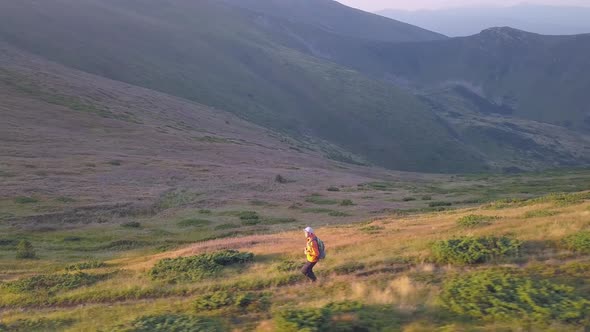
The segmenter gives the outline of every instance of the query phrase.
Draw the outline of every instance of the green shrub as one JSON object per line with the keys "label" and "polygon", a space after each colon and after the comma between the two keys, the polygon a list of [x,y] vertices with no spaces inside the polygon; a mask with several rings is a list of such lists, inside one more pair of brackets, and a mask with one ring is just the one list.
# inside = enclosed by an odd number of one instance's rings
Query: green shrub
{"label": "green shrub", "polygon": [[212,213],[211,210],[205,209],[201,209],[197,212],[200,214],[210,214]]}
{"label": "green shrub", "polygon": [[457,220],[457,224],[462,227],[471,228],[473,227],[489,225],[492,221],[499,219],[497,216],[493,216],[475,215],[471,214],[473,215],[469,215],[462,217]]}
{"label": "green shrub", "polygon": [[14,199],[15,203],[22,204],[29,204],[38,203],[39,201],[38,199],[31,197],[23,196],[19,196],[21,197],[17,197]]}
{"label": "green shrub", "polygon": [[417,199],[413,197],[404,197],[402,200],[405,202],[415,201]]}
{"label": "green shrub", "polygon": [[558,211],[542,210],[536,210],[534,211],[529,211],[524,214],[524,217],[527,218],[538,218],[555,216],[556,215],[560,213]]}
{"label": "green shrub", "polygon": [[34,249],[32,245],[29,241],[25,240],[21,240],[18,244],[16,248],[17,252],[16,253],[16,258],[19,259],[32,259],[36,258],[36,254]]}
{"label": "green shrub", "polygon": [[420,198],[424,201],[430,201],[432,200],[432,196],[430,195],[425,195]]}
{"label": "green shrub", "polygon": [[7,325],[0,324],[0,331],[28,332],[35,331],[42,331],[46,332],[51,331],[63,331],[74,323],[76,322],[73,319],[57,318],[50,319],[46,318],[38,318],[36,319],[19,319]]}
{"label": "green shrub", "polygon": [[346,301],[348,302],[331,303],[321,308],[315,308],[297,309],[289,308],[283,309],[274,313],[273,317],[278,331],[284,332],[295,331],[317,331],[338,332],[371,331],[395,331],[400,330],[399,325],[399,320],[389,306],[375,307],[369,307],[354,301]]}
{"label": "green shrub", "polygon": [[61,197],[56,198],[56,201],[63,203],[71,203],[76,202],[76,200],[72,198],[64,196],[59,196]]}
{"label": "green shrub", "polygon": [[341,201],[340,205],[343,206],[353,206],[355,205],[353,201],[349,199],[345,199]]}
{"label": "green shrub", "polygon": [[256,220],[260,219],[259,215],[254,211],[243,211],[238,214],[238,217],[242,220]]}
{"label": "green shrub", "polygon": [[232,305],[234,301],[233,297],[227,292],[221,291],[199,297],[193,303],[194,308],[198,311],[205,310],[215,310],[224,307]]}
{"label": "green shrub", "polygon": [[52,275],[44,274],[23,278],[18,280],[9,282],[5,284],[6,288],[13,292],[32,292],[45,291],[52,293],[64,290],[68,290],[91,285],[105,278],[107,275],[96,275],[79,272],[77,273],[51,274]]}
{"label": "green shrub", "polygon": [[131,329],[127,329],[132,332],[181,332],[192,331],[215,332],[222,332],[227,331],[227,327],[222,324],[219,320],[209,317],[198,317],[183,315],[164,314],[164,315],[145,316],[138,318],[131,323]]}
{"label": "green shrub", "polygon": [[319,332],[327,330],[330,321],[329,310],[321,309],[307,308],[309,309],[286,309],[276,312],[274,316],[274,320],[278,331],[287,332],[297,332],[301,331],[312,332]]}
{"label": "green shrub", "polygon": [[330,186],[332,187],[327,188],[327,191],[334,192],[339,192],[340,190],[340,188],[334,186]]}
{"label": "green shrub", "polygon": [[91,269],[102,268],[107,266],[104,262],[96,261],[90,261],[88,262],[83,262],[70,265],[66,267],[66,271],[78,271]]}
{"label": "green shrub", "polygon": [[153,280],[162,279],[172,281],[194,281],[213,276],[220,272],[224,266],[249,263],[253,260],[253,253],[241,252],[234,250],[225,250],[218,252],[187,257],[169,258],[161,260],[148,272]]}
{"label": "green shrub", "polygon": [[200,227],[209,225],[211,222],[208,220],[201,219],[195,218],[191,218],[187,219],[184,219],[176,224],[180,227]]}
{"label": "green shrub", "polygon": [[270,293],[262,293],[246,292],[248,293],[243,293],[236,296],[234,305],[240,309],[247,312],[264,312],[269,309],[271,304],[270,297]]}
{"label": "green shrub", "polygon": [[432,245],[432,251],[435,261],[441,263],[464,264],[474,264],[487,262],[494,259],[518,254],[521,246],[520,241],[506,237],[493,237],[464,237],[438,241]]}
{"label": "green shrub", "polygon": [[278,271],[283,272],[289,272],[298,271],[303,267],[304,263],[287,260],[288,261],[283,261],[278,264],[276,268]]}
{"label": "green shrub", "polygon": [[572,251],[586,254],[590,253],[590,231],[582,231],[575,234],[570,235],[563,239],[564,244],[567,249]]}
{"label": "green shrub", "polygon": [[429,207],[445,207],[452,206],[452,203],[450,202],[437,201],[435,202],[431,202],[429,203]]}
{"label": "green shrub", "polygon": [[140,228],[142,224],[136,221],[131,221],[133,222],[128,222],[121,224],[121,227],[126,228]]}
{"label": "green shrub", "polygon": [[522,320],[539,321],[545,323],[556,320],[566,322],[577,322],[587,317],[590,307],[590,301],[577,296],[574,289],[567,286],[555,284],[548,281],[515,276],[505,271],[483,271],[455,277],[444,284],[440,297],[443,306],[457,314],[485,320]]}

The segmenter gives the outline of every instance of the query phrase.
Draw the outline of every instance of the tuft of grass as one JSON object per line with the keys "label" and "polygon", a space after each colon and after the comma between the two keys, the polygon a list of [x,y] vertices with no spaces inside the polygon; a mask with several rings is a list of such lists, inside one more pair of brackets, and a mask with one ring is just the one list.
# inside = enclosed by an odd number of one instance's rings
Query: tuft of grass
{"label": "tuft of grass", "polygon": [[465,264],[475,264],[487,262],[498,258],[518,255],[522,242],[505,236],[501,237],[488,236],[490,237],[463,237],[446,240],[437,241],[431,246],[433,255],[435,261],[441,263],[447,263],[464,265]]}
{"label": "tuft of grass", "polygon": [[61,197],[56,198],[56,201],[62,203],[72,203],[76,202],[76,199],[64,196],[59,196]]}
{"label": "tuft of grass", "polygon": [[430,201],[432,200],[432,196],[430,195],[425,195],[420,198],[424,201]]}
{"label": "tuft of grass", "polygon": [[123,160],[111,160],[106,163],[113,166],[121,166],[123,162],[121,161]]}
{"label": "tuft of grass", "polygon": [[33,197],[23,196],[19,196],[14,199],[14,202],[18,204],[31,204],[38,203],[39,201],[39,199]]}
{"label": "tuft of grass", "polygon": [[200,214],[211,214],[212,212],[211,210],[207,209],[201,209],[197,212]]}
{"label": "tuft of grass", "polygon": [[303,267],[304,263],[300,262],[297,262],[289,260],[286,260],[281,262],[276,266],[276,270],[280,272],[291,272],[298,271]]}
{"label": "tuft of grass", "polygon": [[405,202],[416,201],[416,198],[414,197],[404,197],[402,200]]}
{"label": "tuft of grass", "polygon": [[376,225],[368,225],[361,228],[360,227],[360,231],[369,234],[376,234],[381,232],[384,228],[384,227]]}
{"label": "tuft of grass", "polygon": [[483,226],[490,225],[492,221],[499,219],[499,217],[495,216],[476,215],[472,214],[470,215],[464,216],[457,220],[457,224],[461,227],[470,228],[481,226]]}
{"label": "tuft of grass", "polygon": [[35,259],[36,257],[36,253],[34,249],[32,244],[28,241],[26,240],[22,240],[17,244],[16,249],[16,258],[19,259]]}
{"label": "tuft of grass", "polygon": [[331,186],[326,189],[326,190],[330,192],[339,192],[340,190],[341,189],[335,186]]}
{"label": "tuft of grass", "polygon": [[539,218],[555,216],[561,212],[542,209],[544,210],[540,210],[528,211],[524,214],[524,218]]}

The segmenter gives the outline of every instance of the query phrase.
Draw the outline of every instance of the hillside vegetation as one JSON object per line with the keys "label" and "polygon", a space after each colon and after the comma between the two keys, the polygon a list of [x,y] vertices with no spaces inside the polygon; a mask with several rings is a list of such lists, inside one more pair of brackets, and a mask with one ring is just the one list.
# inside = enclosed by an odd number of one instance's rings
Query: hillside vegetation
{"label": "hillside vegetation", "polygon": [[[580,331],[589,324],[590,312],[588,218],[590,214],[590,192],[543,196],[530,200],[498,201],[476,207],[452,211],[382,218],[362,223],[318,228],[317,233],[327,245],[329,256],[316,267],[320,282],[312,285],[303,280],[298,271],[302,258],[300,253],[304,240],[300,231],[204,241],[179,249],[155,254],[141,251],[113,252],[105,256],[66,264],[69,259],[56,252],[37,260],[4,261],[3,271],[11,270],[13,274],[0,284],[0,305],[3,311],[2,328],[12,330],[63,330],[74,331],[93,330],[150,331],[191,330],[224,331],[231,329],[266,331],[296,331],[306,328],[312,331],[340,331],[354,328],[375,331],[429,331],[434,329],[484,331],[503,329],[507,331],[530,330]],[[465,219],[483,221],[465,226]],[[10,246],[9,239],[2,239],[3,246]]]}

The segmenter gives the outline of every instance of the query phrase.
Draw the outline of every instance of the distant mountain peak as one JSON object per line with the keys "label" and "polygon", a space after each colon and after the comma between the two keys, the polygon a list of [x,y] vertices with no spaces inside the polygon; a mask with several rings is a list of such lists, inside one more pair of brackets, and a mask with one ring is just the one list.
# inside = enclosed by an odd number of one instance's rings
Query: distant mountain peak
{"label": "distant mountain peak", "polygon": [[482,31],[479,35],[492,37],[509,40],[521,40],[525,38],[533,36],[537,34],[518,29],[506,26],[502,27],[494,27],[486,29]]}

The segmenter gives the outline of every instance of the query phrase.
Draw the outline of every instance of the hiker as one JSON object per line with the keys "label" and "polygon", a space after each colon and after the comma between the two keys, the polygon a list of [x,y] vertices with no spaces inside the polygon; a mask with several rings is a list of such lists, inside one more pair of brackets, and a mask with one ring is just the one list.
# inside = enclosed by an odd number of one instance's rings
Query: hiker
{"label": "hiker", "polygon": [[312,282],[315,282],[317,279],[313,271],[313,267],[316,265],[320,258],[320,249],[318,243],[318,239],[314,233],[314,230],[310,227],[306,227],[304,230],[307,241],[307,244],[305,249],[305,253],[307,261],[300,271]]}

